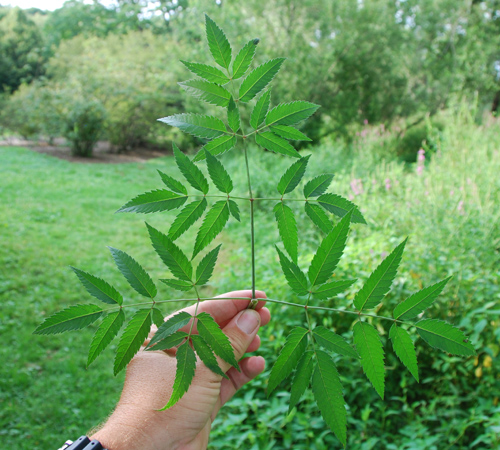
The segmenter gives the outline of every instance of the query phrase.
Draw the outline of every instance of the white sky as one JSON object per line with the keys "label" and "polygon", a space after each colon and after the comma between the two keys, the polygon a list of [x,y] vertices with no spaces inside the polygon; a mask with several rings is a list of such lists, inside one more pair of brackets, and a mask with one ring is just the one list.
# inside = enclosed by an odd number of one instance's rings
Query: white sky
{"label": "white sky", "polygon": [[[0,6],[6,6],[8,5],[13,6],[18,6],[24,9],[35,7],[44,10],[54,10],[60,8],[64,4],[65,0],[0,0]],[[99,2],[105,5],[114,4],[113,0],[102,0]],[[93,3],[90,0],[89,3]]]}

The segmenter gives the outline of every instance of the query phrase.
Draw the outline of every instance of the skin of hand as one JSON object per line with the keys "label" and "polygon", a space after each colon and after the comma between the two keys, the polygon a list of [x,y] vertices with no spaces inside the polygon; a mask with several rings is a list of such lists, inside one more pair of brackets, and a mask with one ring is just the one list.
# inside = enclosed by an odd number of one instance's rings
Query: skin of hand
{"label": "skin of hand", "polygon": [[[174,382],[176,369],[175,348],[164,351],[140,351],[128,365],[124,386],[120,400],[114,412],[103,426],[90,437],[98,440],[107,450],[195,450],[207,448],[212,423],[221,407],[233,396],[238,389],[262,372],[265,367],[265,360],[260,356],[250,356],[239,361],[240,372],[218,357],[218,364],[230,379],[225,379],[211,371],[198,359],[194,378],[187,392],[173,407],[164,411],[159,411],[169,400]],[[247,308],[253,293],[249,290],[226,293],[220,296],[229,300],[210,300],[199,303],[198,312],[207,312],[214,318],[231,342],[237,361],[247,352],[253,352],[260,347],[260,339],[257,333],[260,326],[265,325],[270,321],[270,312],[265,306],[265,300],[259,300],[254,311]],[[255,291],[256,299],[265,299],[264,291]],[[194,315],[195,304],[182,310]],[[248,300],[228,299],[232,297],[248,297]],[[189,332],[190,323],[180,330]],[[197,333],[195,323],[192,333]],[[150,339],[156,330],[152,329]]]}

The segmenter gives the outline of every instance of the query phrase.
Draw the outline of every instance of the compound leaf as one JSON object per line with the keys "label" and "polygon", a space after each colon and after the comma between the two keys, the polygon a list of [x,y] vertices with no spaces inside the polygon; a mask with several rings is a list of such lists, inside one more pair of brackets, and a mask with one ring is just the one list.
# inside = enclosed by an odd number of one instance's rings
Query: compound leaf
{"label": "compound leaf", "polygon": [[208,282],[212,275],[218,256],[222,243],[215,248],[209,252],[203,257],[198,266],[196,272],[196,280],[195,285],[200,286],[204,285]]}
{"label": "compound leaf", "polygon": [[474,347],[468,342],[468,339],[462,331],[445,322],[435,319],[427,319],[418,322],[415,326],[419,335],[430,345],[435,348],[440,349],[450,354],[468,356],[476,354]]}
{"label": "compound leaf", "polygon": [[352,280],[340,280],[329,282],[317,287],[312,293],[313,298],[321,300],[326,300],[331,298],[338,294],[343,292],[358,280],[354,279]]}
{"label": "compound leaf", "polygon": [[379,265],[372,273],[361,289],[356,295],[354,299],[354,306],[360,311],[376,307],[382,300],[389,290],[397,272],[407,240],[406,238],[402,243],[397,246]]}
{"label": "compound leaf", "polygon": [[209,245],[222,230],[226,224],[229,218],[229,208],[227,199],[215,203],[207,213],[196,237],[196,239],[193,254],[193,258],[204,248]]}
{"label": "compound leaf", "polygon": [[233,63],[233,79],[237,79],[242,77],[246,72],[250,66],[254,57],[256,51],[256,47],[259,42],[259,39],[253,39],[246,44],[238,53]]}
{"label": "compound leaf", "polygon": [[239,92],[239,100],[242,102],[247,102],[251,100],[270,83],[279,70],[285,58],[277,58],[266,62],[251,71],[241,84]]}
{"label": "compound leaf", "polygon": [[280,104],[270,110],[266,117],[266,126],[277,125],[292,125],[308,118],[319,108],[319,105],[304,101],[295,101],[293,102]]}
{"label": "compound leaf", "polygon": [[329,233],[333,229],[333,225],[328,216],[325,212],[320,206],[316,204],[312,204],[308,202],[305,202],[305,211],[307,215],[316,226],[325,233]]}
{"label": "compound leaf", "polygon": [[399,327],[394,323],[390,329],[389,336],[392,342],[394,350],[400,360],[407,368],[416,380],[418,383],[419,381],[417,359],[414,345],[412,340],[407,331]]}
{"label": "compound leaf", "polygon": [[156,252],[175,277],[190,282],[192,277],[193,270],[192,265],[185,254],[182,251],[169,237],[146,223],[152,244]]}
{"label": "compound leaf", "polygon": [[75,305],[62,310],[45,319],[43,323],[39,325],[33,333],[43,335],[64,333],[62,332],[77,330],[87,327],[98,319],[103,313],[102,307],[92,304],[87,304],[83,305]]}
{"label": "compound leaf", "polygon": [[150,276],[137,261],[126,253],[113,247],[108,247],[118,268],[122,274],[127,280],[132,288],[142,295],[146,297],[154,298],[157,293],[157,289],[153,281]]}
{"label": "compound leaf", "polygon": [[351,211],[347,215],[342,218],[328,235],[324,238],[312,260],[308,272],[308,276],[312,286],[320,285],[326,282],[331,276],[336,268],[345,248],[351,217]]}
{"label": "compound leaf", "polygon": [[278,192],[282,195],[292,192],[295,188],[300,182],[305,173],[310,155],[301,158],[292,164],[285,172],[281,178],[277,186]]}
{"label": "compound leaf", "polygon": [[93,337],[90,347],[88,356],[87,367],[92,363],[111,342],[118,333],[125,319],[125,315],[122,309],[107,315],[103,320]]}
{"label": "compound leaf", "polygon": [[361,358],[361,365],[367,377],[383,400],[384,397],[384,380],[385,376],[384,361],[384,351],[378,334],[375,328],[366,322],[358,321],[353,328],[353,336],[356,349]]}
{"label": "compound leaf", "polygon": [[252,128],[257,129],[264,121],[268,111],[270,103],[271,95],[271,91],[269,90],[264,92],[257,101],[252,111],[250,119],[250,124]]}
{"label": "compound leaf", "polygon": [[172,316],[162,323],[162,324],[158,329],[148,345],[147,348],[149,348],[172,335],[178,331],[183,327],[189,323],[193,316],[184,311],[182,311]]}
{"label": "compound leaf", "polygon": [[216,358],[212,350],[202,337],[198,335],[192,335],[191,338],[194,348],[198,356],[201,360],[210,370],[216,374],[220,375],[228,380],[228,377],[222,370],[219,366]]}
{"label": "compound leaf", "polygon": [[317,326],[313,331],[314,336],[319,345],[325,348],[325,349],[341,355],[357,358],[359,358],[356,352],[343,338],[332,331],[322,326]]}
{"label": "compound leaf", "polygon": [[307,336],[308,330],[296,326],[288,336],[286,341],[271,371],[268,384],[268,397],[277,386],[290,375],[297,365],[299,360],[306,350],[307,346]]}
{"label": "compound leaf", "polygon": [[217,25],[208,15],[205,15],[206,23],[206,31],[207,39],[210,51],[216,63],[228,70],[231,62],[232,50],[229,42],[223,31]]}
{"label": "compound leaf", "polygon": [[141,309],[137,311],[128,323],[121,337],[118,345],[114,363],[114,373],[115,375],[125,368],[143,344],[149,333],[152,321],[151,316],[151,308],[146,309]]}
{"label": "compound leaf", "polygon": [[194,351],[187,341],[179,346],[176,353],[177,366],[175,379],[171,396],[168,402],[160,411],[166,410],[178,402],[187,391],[194,377],[196,366],[196,357]]}
{"label": "compound leaf", "polygon": [[239,110],[232,97],[231,97],[229,101],[227,115],[229,127],[230,127],[232,131],[236,133],[239,130],[240,126],[240,115]]}
{"label": "compound leaf", "polygon": [[223,122],[219,119],[215,117],[207,115],[188,113],[183,113],[181,114],[177,114],[158,119],[159,121],[178,128],[184,132],[200,138],[212,139],[224,134],[227,130]]}
{"label": "compound leaf", "polygon": [[285,248],[292,259],[296,264],[298,256],[298,234],[296,221],[292,209],[282,202],[278,202],[273,209],[278,226],[279,233],[285,247]]}
{"label": "compound leaf", "polygon": [[313,365],[312,361],[313,351],[306,351],[302,356],[298,363],[292,382],[291,389],[291,393],[289,403],[289,414],[295,405],[296,406],[305,391],[309,385],[311,378],[313,370]]}
{"label": "compound leaf", "polygon": [[229,83],[230,79],[220,69],[207,65],[199,63],[193,63],[184,61],[180,60],[192,73],[201,77],[210,82],[215,83],[222,85]]}
{"label": "compound leaf", "polygon": [[307,198],[312,197],[316,197],[324,193],[329,186],[334,176],[333,174],[322,174],[308,181],[304,187],[304,196]]}
{"label": "compound leaf", "polygon": [[170,349],[180,344],[184,339],[188,337],[188,335],[186,332],[178,331],[155,344],[154,347],[146,347],[144,351],[150,351],[165,350]]}
{"label": "compound leaf", "polygon": [[300,155],[287,141],[280,137],[269,131],[265,131],[267,132],[257,133],[255,137],[256,143],[262,147],[270,151],[293,157],[300,158]]}
{"label": "compound leaf", "polygon": [[305,141],[311,141],[311,139],[301,132],[295,128],[290,126],[284,125],[275,125],[270,127],[271,131],[280,136],[286,139],[292,140]]}
{"label": "compound leaf", "polygon": [[229,210],[231,215],[239,222],[240,222],[240,212],[238,204],[234,201],[230,199],[229,202]]}
{"label": "compound leaf", "polygon": [[223,332],[213,318],[208,313],[201,313],[197,315],[198,321],[197,325],[199,334],[211,347],[215,354],[234,367],[239,371],[241,370],[235,357],[233,349],[228,337]]}
{"label": "compound leaf", "polygon": [[219,155],[233,148],[236,144],[236,137],[231,135],[223,135],[209,142],[202,147],[193,159],[193,162],[197,162],[205,159],[206,155],[206,152],[210,152],[213,156]]}
{"label": "compound leaf", "polygon": [[205,194],[207,194],[209,190],[208,182],[206,178],[199,168],[183,153],[179,150],[177,146],[173,142],[173,149],[176,162],[181,172],[185,178],[193,188],[200,191]]}
{"label": "compound leaf", "polygon": [[177,83],[190,94],[196,98],[216,106],[227,107],[229,103],[231,96],[230,92],[225,88],[214,83],[198,79],[194,79],[183,82]]}
{"label": "compound leaf", "polygon": [[318,201],[320,205],[330,212],[339,217],[342,217],[350,211],[353,210],[352,217],[352,222],[366,224],[366,222],[363,216],[356,205],[348,200],[338,195],[330,193],[326,193],[318,197]]}
{"label": "compound leaf", "polygon": [[309,291],[308,283],[306,277],[299,267],[291,261],[276,247],[279,257],[281,267],[287,281],[292,290],[299,296],[308,295]]}
{"label": "compound leaf", "polygon": [[449,277],[441,281],[425,288],[415,293],[396,306],[393,313],[393,318],[401,320],[408,320],[416,317],[431,305],[447,284],[451,277]]}
{"label": "compound leaf", "polygon": [[148,214],[149,213],[173,210],[178,208],[186,202],[188,196],[179,194],[163,189],[155,190],[139,195],[131,200],[115,212],[132,212]]}
{"label": "compound leaf", "polygon": [[191,203],[185,206],[177,216],[171,226],[169,230],[168,235],[170,239],[175,240],[179,237],[193,225],[203,214],[207,206],[206,198],[202,198]]}
{"label": "compound leaf", "polygon": [[121,305],[123,302],[123,297],[112,285],[101,279],[79,269],[70,266],[86,289],[89,294],[105,303],[113,305]]}
{"label": "compound leaf", "polygon": [[209,152],[207,152],[206,157],[207,166],[210,177],[218,190],[224,193],[229,194],[233,189],[233,183],[229,175],[221,162],[214,156]]}
{"label": "compound leaf", "polygon": [[338,372],[332,359],[328,354],[321,350],[316,350],[317,360],[312,379],[312,391],[319,409],[324,420],[345,448],[346,442],[346,417],[345,402],[342,393],[342,386]]}
{"label": "compound leaf", "polygon": [[192,283],[187,282],[185,281],[174,279],[161,279],[159,280],[168,286],[180,291],[188,291],[192,289],[193,287]]}

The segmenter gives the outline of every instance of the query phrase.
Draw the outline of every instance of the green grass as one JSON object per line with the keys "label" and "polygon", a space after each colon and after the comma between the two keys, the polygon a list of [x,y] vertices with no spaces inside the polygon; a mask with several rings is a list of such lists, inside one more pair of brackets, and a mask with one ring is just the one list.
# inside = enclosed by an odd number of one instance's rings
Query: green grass
{"label": "green grass", "polygon": [[[441,449],[492,448],[499,443],[499,332],[500,162],[500,136],[498,123],[476,126],[464,112],[451,117],[434,143],[439,152],[427,159],[421,176],[414,168],[379,155],[384,138],[373,129],[361,140],[349,146],[329,142],[311,149],[312,157],[306,178],[330,170],[336,174],[331,190],[353,198],[368,219],[369,226],[355,226],[337,275],[360,278],[353,290],[357,289],[386,253],[407,235],[411,236],[395,286],[378,313],[388,316],[393,306],[411,292],[451,274],[455,277],[429,313],[464,328],[479,352],[476,360],[450,357],[417,342],[421,382],[418,386],[396,359],[388,342],[386,323],[379,326],[386,347],[387,400],[381,401],[366,381],[359,367],[341,359],[338,364],[349,409],[348,445],[350,449]],[[1,148],[0,157],[0,335],[4,338],[0,358],[0,440],[5,448],[46,449],[87,432],[109,414],[119,397],[123,376],[112,377],[113,345],[87,370],[85,366],[93,329],[55,336],[33,336],[32,331],[47,316],[64,307],[90,299],[68,266],[72,265],[105,278],[117,286],[128,302],[141,301],[116,270],[106,245],[117,247],[133,255],[157,280],[167,274],[148,241],[143,219],[165,231],[176,214],[137,215],[112,213],[135,195],[161,186],[156,168],[175,176],[179,174],[170,156],[139,164],[73,164],[23,149]],[[340,448],[311,402],[304,402],[287,417],[288,384],[268,401],[265,394],[266,376],[261,376],[224,408],[214,425],[211,448],[245,447],[251,449]],[[250,286],[246,206],[242,204],[242,225],[232,220],[221,238],[224,244],[213,286],[206,294]],[[273,245],[279,241],[270,202],[257,204],[257,285],[271,297],[294,300],[280,273]],[[276,178],[292,161],[251,148],[255,196],[276,196]],[[263,344],[260,353],[273,362],[290,326],[304,320],[302,311],[272,306],[273,325],[262,331]],[[300,234],[299,264],[306,269],[321,236],[296,203]],[[229,153],[222,158],[236,185],[235,195],[245,194],[245,175],[241,155]],[[352,317],[317,313],[313,320],[351,338]],[[180,245],[189,252],[192,247],[194,230],[180,239]],[[357,196],[349,187],[353,179],[362,179],[364,190]],[[351,308],[351,293],[331,305]],[[169,298],[175,294],[159,283],[160,295]],[[392,188],[384,187],[388,178]]]}

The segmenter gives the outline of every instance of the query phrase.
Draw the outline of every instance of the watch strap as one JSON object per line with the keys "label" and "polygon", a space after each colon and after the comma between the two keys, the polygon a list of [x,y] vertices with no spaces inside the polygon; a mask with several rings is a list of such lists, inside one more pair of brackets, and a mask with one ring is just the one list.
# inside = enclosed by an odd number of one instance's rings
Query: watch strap
{"label": "watch strap", "polygon": [[73,442],[68,440],[59,450],[105,450],[98,440],[94,440],[90,441],[90,439],[86,436],[82,436]]}

